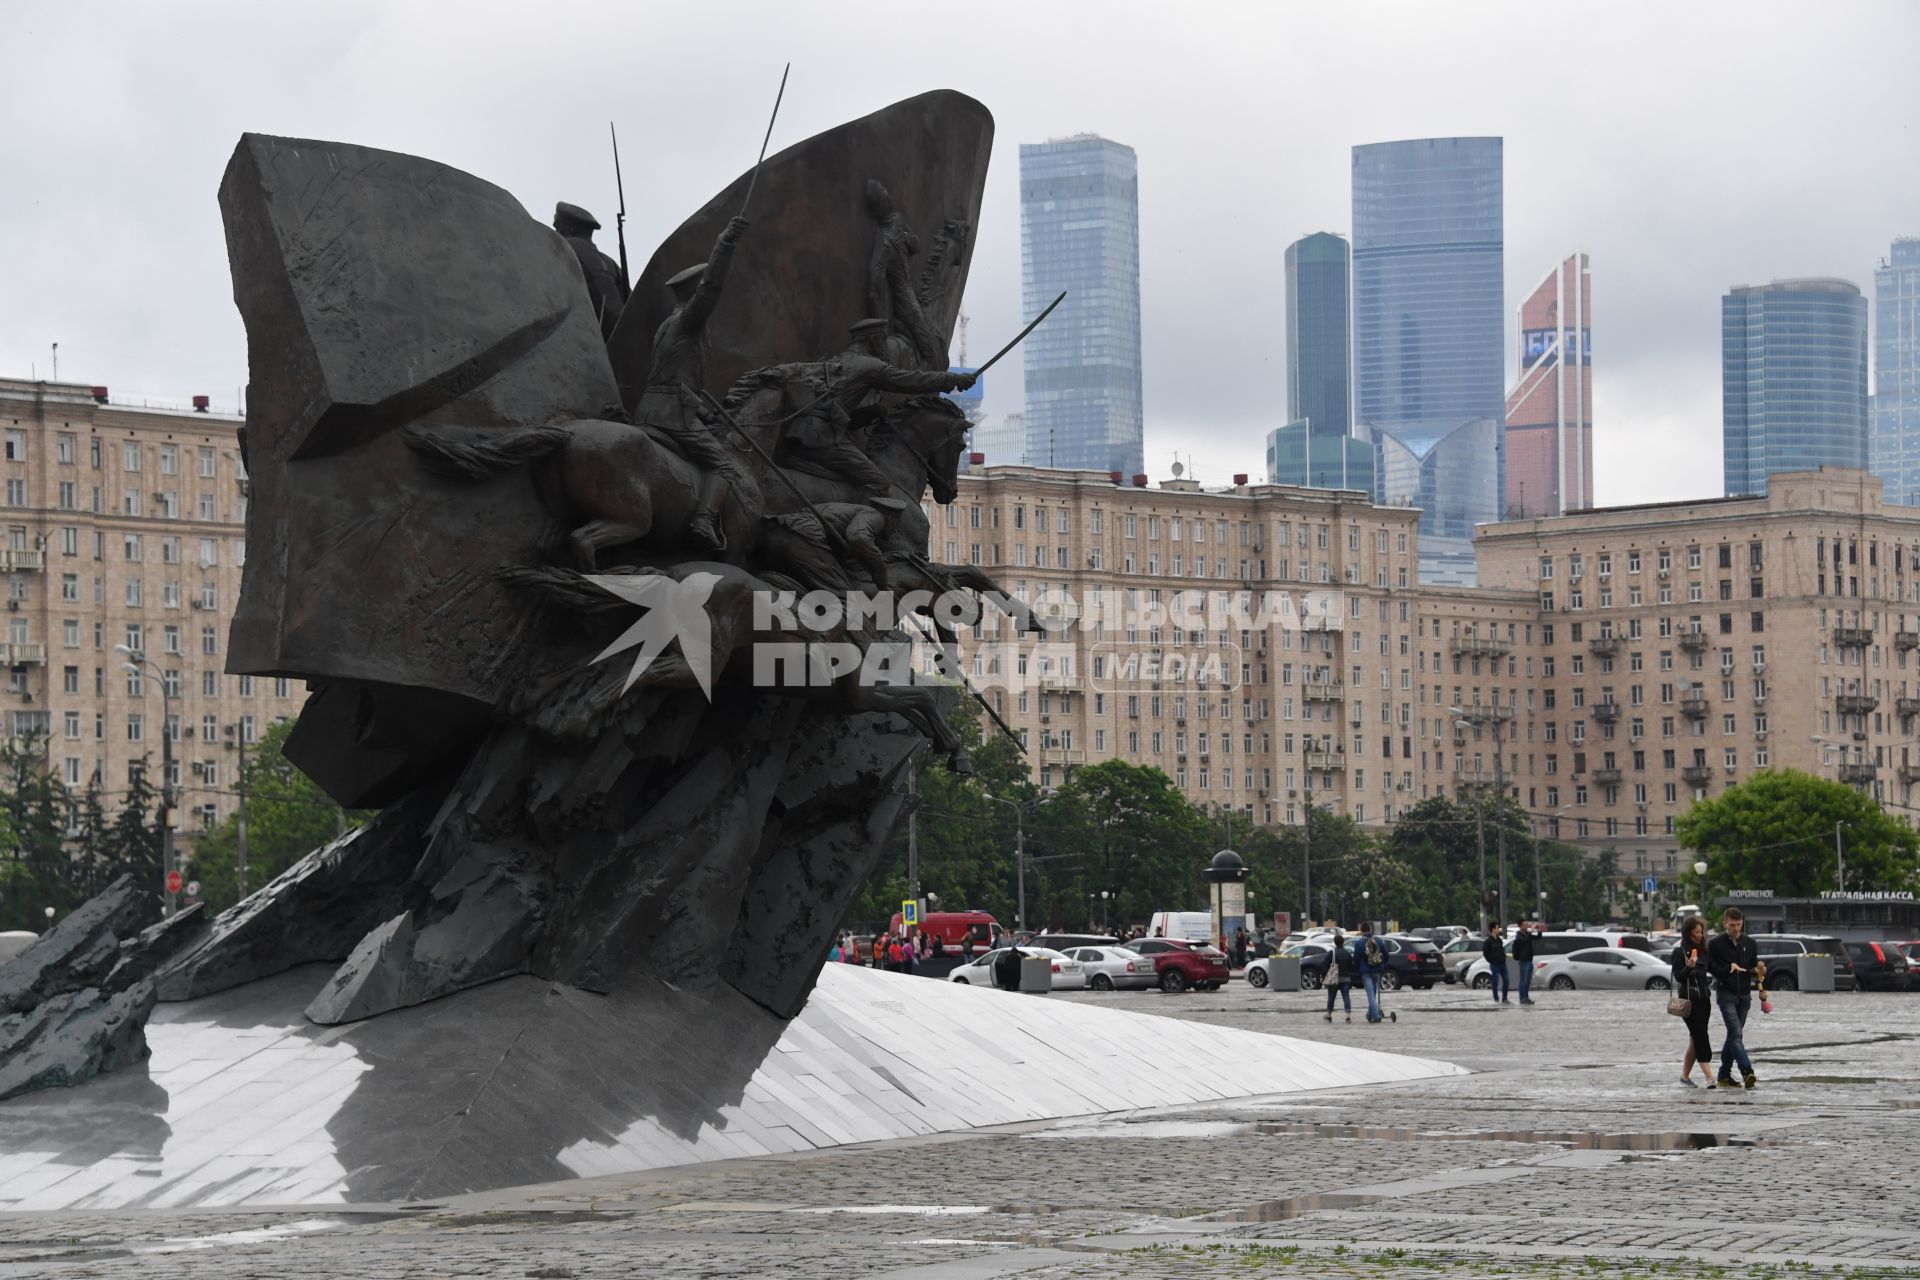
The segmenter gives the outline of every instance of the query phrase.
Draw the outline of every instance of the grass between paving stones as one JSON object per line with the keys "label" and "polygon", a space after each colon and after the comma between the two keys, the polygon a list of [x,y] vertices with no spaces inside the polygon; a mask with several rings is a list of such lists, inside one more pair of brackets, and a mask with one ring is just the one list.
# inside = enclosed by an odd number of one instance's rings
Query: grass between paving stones
{"label": "grass between paving stones", "polygon": [[[1504,1260],[1476,1254],[1418,1252],[1404,1248],[1362,1250],[1339,1244],[1331,1249],[1306,1250],[1294,1245],[1212,1243],[1142,1246],[1119,1256],[1149,1266],[1149,1274],[1160,1274],[1160,1265],[1171,1265],[1168,1275],[1247,1274],[1339,1276],[1365,1280],[1376,1276],[1410,1280],[1416,1275],[1437,1276],[1511,1277],[1522,1280],[1637,1280],[1643,1277],[1671,1277],[1675,1280],[1799,1280],[1800,1276],[1830,1280],[1911,1280],[1911,1270],[1873,1267],[1825,1269],[1809,1262],[1757,1263],[1720,1263],[1588,1255],[1582,1259]],[[1136,1273],[1127,1266],[1118,1273],[1127,1277]],[[1037,1280],[1051,1269],[1031,1273]]]}

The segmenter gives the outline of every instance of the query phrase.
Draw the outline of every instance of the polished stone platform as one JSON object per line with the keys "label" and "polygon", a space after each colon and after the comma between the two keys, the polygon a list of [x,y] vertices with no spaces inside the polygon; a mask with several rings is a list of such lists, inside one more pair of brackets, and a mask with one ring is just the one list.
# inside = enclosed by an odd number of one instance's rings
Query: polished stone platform
{"label": "polished stone platform", "polygon": [[160,1008],[147,1031],[154,1055],[144,1067],[0,1103],[0,1210],[125,1206],[391,1204],[518,1185],[1044,1119],[1451,1074],[1457,1066],[1162,1017],[1130,1010],[1123,994],[1108,1008],[830,965],[800,1016],[786,1025],[740,996],[701,999],[663,987],[599,997],[532,978],[509,979],[364,1022],[321,1029],[300,1013],[332,969],[316,965],[213,997]]}

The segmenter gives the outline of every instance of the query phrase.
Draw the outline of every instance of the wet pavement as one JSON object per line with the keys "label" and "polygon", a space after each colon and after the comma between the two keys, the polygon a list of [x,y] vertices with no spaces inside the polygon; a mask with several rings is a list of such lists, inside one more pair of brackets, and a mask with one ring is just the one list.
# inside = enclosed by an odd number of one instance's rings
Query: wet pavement
{"label": "wet pavement", "polygon": [[1653,996],[1544,992],[1535,1008],[1495,1008],[1486,996],[1448,989],[1391,996],[1398,1023],[1322,1022],[1320,993],[1268,994],[1236,984],[1214,994],[1094,993],[1047,997],[1453,1061],[1476,1074],[1247,1100],[1199,1103],[552,1183],[414,1205],[211,1211],[70,1211],[0,1215],[0,1276],[655,1276],[903,1277],[950,1280],[1221,1276],[1464,1277],[1909,1277],[1920,1273],[1920,995],[1798,995],[1748,1028],[1761,1086],[1752,1091],[1688,1090],[1677,1083],[1685,1032]]}

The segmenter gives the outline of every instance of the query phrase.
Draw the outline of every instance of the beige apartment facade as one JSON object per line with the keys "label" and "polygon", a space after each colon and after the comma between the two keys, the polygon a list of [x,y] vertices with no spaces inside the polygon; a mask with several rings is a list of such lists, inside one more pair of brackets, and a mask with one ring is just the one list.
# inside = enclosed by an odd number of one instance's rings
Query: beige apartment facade
{"label": "beige apartment facade", "polygon": [[[251,744],[270,722],[297,714],[305,693],[304,682],[224,674],[228,622],[237,601],[245,550],[246,477],[237,446],[241,419],[204,412],[115,405],[105,387],[0,378],[0,430],[4,430],[4,505],[0,507],[0,569],[6,573],[7,629],[0,652],[5,730],[15,738],[45,735],[51,769],[76,792],[95,779],[111,812],[144,758],[158,782],[163,734],[171,738],[182,837],[214,825],[235,807],[239,743]],[[141,655],[140,671],[128,671],[129,652]]]}
{"label": "beige apartment facade", "polygon": [[[1118,484],[1106,473],[989,466],[963,476],[957,502],[928,510],[932,559],[981,566],[1039,613],[1067,624],[1044,638],[1017,639],[1008,620],[989,611],[966,648],[967,675],[1024,742],[1037,784],[1053,787],[1079,765],[1112,758],[1159,767],[1201,807],[1259,824],[1299,822],[1307,801],[1379,825],[1428,795],[1454,793],[1493,773],[1494,707],[1509,734],[1529,711],[1521,654],[1534,643],[1534,594],[1418,587],[1417,511],[1373,505],[1363,493],[1241,483],[1221,492],[1176,479],[1151,488]],[[1460,729],[1455,705],[1480,718]]]}
{"label": "beige apartment facade", "polygon": [[1596,509],[1561,517],[1481,526],[1476,541],[1480,583],[1537,597],[1540,717],[1522,752],[1526,807],[1563,814],[1568,838],[1620,849],[1625,873],[1685,873],[1672,825],[1689,805],[1769,766],[1790,767],[1856,785],[1896,811],[1913,804],[1920,758],[1913,741],[1920,689],[1920,509],[1884,504],[1879,479],[1863,471],[1826,468],[1772,476],[1768,495]]}

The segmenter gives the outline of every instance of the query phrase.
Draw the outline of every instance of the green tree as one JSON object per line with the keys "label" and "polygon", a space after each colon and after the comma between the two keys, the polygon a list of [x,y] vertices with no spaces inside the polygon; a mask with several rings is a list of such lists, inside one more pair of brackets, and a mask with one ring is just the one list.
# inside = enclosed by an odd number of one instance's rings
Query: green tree
{"label": "green tree", "polygon": [[162,832],[159,823],[160,794],[150,780],[150,757],[144,756],[129,772],[129,784],[120,809],[103,831],[97,870],[100,884],[104,885],[124,874],[132,874],[136,884],[153,886],[157,892],[164,884]]}
{"label": "green tree", "polygon": [[1838,887],[1837,829],[1844,844],[1847,889],[1893,890],[1914,888],[1920,843],[1911,827],[1888,816],[1872,799],[1850,787],[1791,769],[1768,769],[1755,774],[1720,795],[1694,804],[1675,824],[1681,846],[1701,852],[1709,864],[1709,879],[1730,888],[1769,888],[1782,895],[1807,896]]}
{"label": "green tree", "polygon": [[0,850],[9,867],[0,881],[0,927],[38,931],[46,928],[44,909],[49,906],[64,912],[86,896],[66,847],[69,801],[65,788],[51,770],[44,734],[0,741]]}
{"label": "green tree", "polygon": [[1082,883],[1118,892],[1114,919],[1142,923],[1156,910],[1196,909],[1206,904],[1207,886],[1202,874],[1223,838],[1213,822],[1189,801],[1162,770],[1109,760],[1076,769],[1051,802],[1078,807],[1083,813],[1076,836],[1082,843]]}
{"label": "green tree", "polygon": [[[270,726],[248,750],[242,782],[248,821],[248,889],[257,890],[311,851],[333,840],[343,821],[347,827],[358,826],[372,815],[367,811],[341,811],[339,806],[315,783],[285,758],[283,749],[296,721],[284,720]],[[197,838],[191,856],[191,878],[200,881],[202,898],[217,912],[238,900],[238,806],[216,828]]]}

